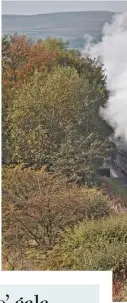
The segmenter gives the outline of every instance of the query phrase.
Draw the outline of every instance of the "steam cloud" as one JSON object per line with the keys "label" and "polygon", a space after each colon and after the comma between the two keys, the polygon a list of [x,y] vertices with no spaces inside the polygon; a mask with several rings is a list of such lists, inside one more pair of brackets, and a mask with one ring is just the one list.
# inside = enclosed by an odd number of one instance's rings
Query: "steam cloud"
{"label": "steam cloud", "polygon": [[92,58],[98,58],[103,65],[106,70],[107,80],[107,87],[110,92],[108,101],[104,109],[101,108],[100,111],[101,116],[113,127],[114,131],[114,135],[116,138],[120,136],[122,138],[127,142],[127,13],[122,13],[124,14],[114,15],[111,24],[105,24],[102,32],[103,36],[101,40],[98,44],[92,44],[92,40],[87,37],[87,44],[83,53],[84,55],[88,55]]}

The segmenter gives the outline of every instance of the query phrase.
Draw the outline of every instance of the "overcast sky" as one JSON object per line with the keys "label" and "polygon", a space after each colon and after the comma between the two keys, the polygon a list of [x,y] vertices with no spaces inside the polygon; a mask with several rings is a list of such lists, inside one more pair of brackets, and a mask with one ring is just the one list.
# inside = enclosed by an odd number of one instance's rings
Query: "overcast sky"
{"label": "overcast sky", "polygon": [[62,0],[56,1],[30,1],[32,0],[26,1],[19,1],[21,0],[9,1],[3,0],[2,3],[2,13],[5,14],[22,14],[27,15],[36,14],[47,13],[58,12],[75,11],[96,10],[106,10],[116,12],[122,12],[126,11],[127,13],[127,1],[103,1],[105,0],[99,1],[60,1]]}

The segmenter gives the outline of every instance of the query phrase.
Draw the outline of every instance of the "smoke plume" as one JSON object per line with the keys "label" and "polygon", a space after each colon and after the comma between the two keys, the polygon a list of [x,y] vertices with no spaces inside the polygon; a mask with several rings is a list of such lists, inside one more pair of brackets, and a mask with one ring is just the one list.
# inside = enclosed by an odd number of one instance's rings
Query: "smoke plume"
{"label": "smoke plume", "polygon": [[102,31],[102,37],[101,41],[97,44],[92,44],[90,39],[89,39],[84,51],[84,55],[88,55],[92,58],[98,58],[104,66],[107,77],[107,87],[109,91],[109,98],[106,105],[104,109],[101,108],[100,113],[103,118],[113,127],[114,131],[114,135],[116,138],[120,136],[127,142],[127,13],[122,13],[124,14],[114,15],[111,24],[105,24],[105,25]]}

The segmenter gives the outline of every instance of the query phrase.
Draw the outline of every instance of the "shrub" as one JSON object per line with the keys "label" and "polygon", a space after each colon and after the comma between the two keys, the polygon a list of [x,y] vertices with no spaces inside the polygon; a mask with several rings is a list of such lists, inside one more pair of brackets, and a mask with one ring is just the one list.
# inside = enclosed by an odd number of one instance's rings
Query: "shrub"
{"label": "shrub", "polygon": [[14,168],[5,168],[3,171],[3,239],[5,250],[12,250],[12,246],[16,247],[20,250],[24,247],[29,246],[31,242],[42,248],[46,250],[53,247],[58,242],[61,237],[61,233],[67,226],[72,227],[79,221],[83,221],[85,219],[98,219],[102,217],[109,216],[112,212],[110,201],[107,196],[97,189],[77,188],[76,185],[68,183],[66,178],[47,172],[45,166],[40,170],[36,170],[26,169],[22,166],[18,166]]}
{"label": "shrub", "polygon": [[46,269],[69,270],[114,270],[114,277],[118,279],[125,278],[127,271],[127,214],[117,216],[108,218],[103,220],[93,221],[88,221],[80,223],[73,228],[69,228],[64,232],[62,240],[60,244],[55,247],[53,251],[49,255],[47,262]]}

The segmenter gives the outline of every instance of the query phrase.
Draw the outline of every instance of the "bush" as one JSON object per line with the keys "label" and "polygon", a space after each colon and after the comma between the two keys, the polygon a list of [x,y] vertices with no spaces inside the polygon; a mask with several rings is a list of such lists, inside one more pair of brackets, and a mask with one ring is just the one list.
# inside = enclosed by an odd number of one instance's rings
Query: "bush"
{"label": "bush", "polygon": [[68,228],[63,234],[63,238],[60,244],[54,248],[54,249],[49,255],[47,262],[46,269],[65,270],[114,270],[114,277],[118,279],[125,278],[127,271],[127,214],[117,216],[108,218],[103,220],[95,221],[87,221],[79,224],[72,228]]}
{"label": "bush", "polygon": [[61,233],[67,226],[71,227],[75,225],[76,223],[85,219],[98,219],[102,217],[109,216],[112,212],[110,201],[107,196],[97,189],[78,188],[73,184],[69,184],[66,178],[47,172],[45,166],[40,170],[34,171],[36,170],[26,169],[22,166],[18,166],[14,168],[5,168],[3,171],[3,239],[5,250],[11,251],[13,246],[20,250],[24,247],[28,247],[32,241],[39,248],[46,250],[53,247],[61,239]]}

